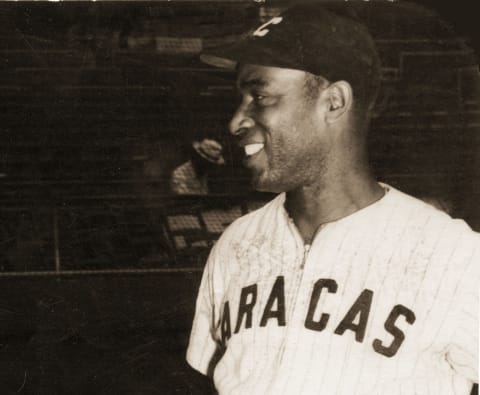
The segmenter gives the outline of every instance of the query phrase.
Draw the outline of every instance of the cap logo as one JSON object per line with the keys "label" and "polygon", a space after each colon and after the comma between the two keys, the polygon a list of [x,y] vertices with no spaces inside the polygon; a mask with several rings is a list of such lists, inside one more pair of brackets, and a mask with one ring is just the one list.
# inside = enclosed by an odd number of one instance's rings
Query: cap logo
{"label": "cap logo", "polygon": [[259,37],[263,37],[269,33],[269,30],[265,28],[272,24],[276,25],[283,21],[283,17],[279,16],[273,18],[267,22],[262,25],[253,32],[253,36]]}

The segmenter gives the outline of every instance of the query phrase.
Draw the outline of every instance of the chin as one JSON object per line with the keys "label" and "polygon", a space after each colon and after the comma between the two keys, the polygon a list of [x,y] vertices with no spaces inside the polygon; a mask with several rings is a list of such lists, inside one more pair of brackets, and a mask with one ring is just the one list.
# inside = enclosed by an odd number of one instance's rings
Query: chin
{"label": "chin", "polygon": [[286,192],[288,189],[284,184],[275,180],[269,179],[263,175],[254,174],[252,181],[252,187],[257,191],[262,192],[277,193]]}
{"label": "chin", "polygon": [[254,190],[261,192],[272,192],[269,187],[268,183],[266,183],[264,179],[263,181],[258,175],[254,175],[251,181],[251,184]]}

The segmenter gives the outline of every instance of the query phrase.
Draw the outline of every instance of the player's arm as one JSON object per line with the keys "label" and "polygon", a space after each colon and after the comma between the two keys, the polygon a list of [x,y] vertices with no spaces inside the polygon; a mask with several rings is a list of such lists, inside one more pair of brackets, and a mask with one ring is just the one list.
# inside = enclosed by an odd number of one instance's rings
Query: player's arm
{"label": "player's arm", "polygon": [[222,280],[222,276],[219,274],[220,270],[217,264],[218,258],[216,260],[218,241],[211,252],[203,273],[196,302],[195,312],[186,355],[186,359],[189,365],[198,372],[205,376],[212,376],[213,371],[219,349],[219,339],[216,338],[216,330],[219,326],[220,316],[219,306],[223,287]]}
{"label": "player's arm", "polygon": [[193,395],[212,395],[216,394],[216,392],[212,381],[209,377],[202,374],[192,368],[185,362],[185,368],[188,392],[188,394]]}
{"label": "player's arm", "polygon": [[[456,291],[452,305],[453,314],[447,318],[446,323],[452,325],[453,329],[446,351],[446,360],[459,375],[467,379],[473,383],[478,383],[478,327],[479,298],[478,289],[478,284],[480,281],[480,236],[476,233],[475,236],[466,238],[470,242],[460,245],[460,251],[464,252],[466,266],[459,266],[458,270],[462,272],[462,276],[456,287]],[[471,391],[478,391],[475,387]]]}

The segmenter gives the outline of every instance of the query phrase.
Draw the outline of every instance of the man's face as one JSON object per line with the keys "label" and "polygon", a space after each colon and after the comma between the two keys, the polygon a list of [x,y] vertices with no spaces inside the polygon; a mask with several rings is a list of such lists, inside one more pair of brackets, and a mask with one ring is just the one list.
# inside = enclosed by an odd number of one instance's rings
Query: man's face
{"label": "man's face", "polygon": [[230,122],[230,132],[237,136],[239,145],[246,151],[244,163],[251,171],[254,188],[261,191],[278,192],[290,191],[305,185],[320,181],[325,165],[329,144],[322,115],[321,94],[308,94],[306,83],[308,74],[302,71],[253,65],[243,65],[240,70],[238,78],[238,86],[243,100]]}

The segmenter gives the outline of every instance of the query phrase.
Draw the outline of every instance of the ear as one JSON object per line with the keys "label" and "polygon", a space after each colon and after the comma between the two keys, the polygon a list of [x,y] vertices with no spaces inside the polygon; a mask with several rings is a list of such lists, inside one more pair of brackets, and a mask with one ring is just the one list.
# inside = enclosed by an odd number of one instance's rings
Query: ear
{"label": "ear", "polygon": [[325,114],[325,119],[327,123],[334,123],[340,119],[351,109],[353,101],[353,91],[351,86],[348,82],[341,80],[343,81],[338,81],[331,84],[329,86],[326,90],[327,111]]}

